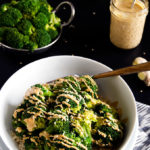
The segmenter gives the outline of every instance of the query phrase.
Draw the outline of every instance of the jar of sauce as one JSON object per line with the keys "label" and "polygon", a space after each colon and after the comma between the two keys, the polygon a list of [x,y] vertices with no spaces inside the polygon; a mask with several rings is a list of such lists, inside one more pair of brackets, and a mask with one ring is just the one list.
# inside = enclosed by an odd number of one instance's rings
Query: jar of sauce
{"label": "jar of sauce", "polygon": [[134,0],[111,0],[110,5],[111,18],[110,29],[110,41],[116,46],[123,49],[131,49],[136,47],[137,46],[138,46],[141,41],[143,33],[146,17],[148,13],[148,0],[142,1],[144,0],[136,0],[134,5],[131,9],[132,1]]}

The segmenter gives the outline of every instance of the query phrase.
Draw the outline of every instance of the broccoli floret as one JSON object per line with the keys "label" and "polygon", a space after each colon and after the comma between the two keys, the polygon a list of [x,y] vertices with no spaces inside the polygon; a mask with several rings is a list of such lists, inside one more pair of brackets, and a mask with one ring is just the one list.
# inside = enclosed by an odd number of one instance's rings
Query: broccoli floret
{"label": "broccoli floret", "polygon": [[27,35],[31,35],[35,30],[35,29],[30,21],[26,19],[25,19],[21,20],[21,21],[17,26],[18,30],[24,34]]}
{"label": "broccoli floret", "polygon": [[33,34],[32,39],[33,41],[37,43],[39,47],[43,47],[49,44],[50,42],[51,44],[51,38],[47,31],[46,31],[43,29],[37,29],[35,33]]}
{"label": "broccoli floret", "polygon": [[54,110],[56,111],[50,112],[48,114],[48,121],[49,119],[48,128],[47,126],[46,131],[50,134],[59,134],[63,133],[64,134],[69,133],[69,119],[67,114],[59,110]]}
{"label": "broccoli floret", "polygon": [[26,150],[43,150],[43,147],[44,143],[39,137],[35,136],[27,136],[25,139],[24,143],[25,149]]}
{"label": "broccoli floret", "polygon": [[47,105],[45,104],[49,97],[53,95],[53,94],[49,89],[49,88],[48,84],[43,84],[45,85],[39,84],[37,84],[28,89],[27,93],[24,99],[24,104],[25,102],[26,107],[35,106],[38,104],[39,104],[44,107],[42,109],[45,111],[47,111],[47,107],[46,107]]}
{"label": "broccoli floret", "polygon": [[15,130],[16,135],[22,137],[23,135],[23,134],[27,133],[27,131],[24,124],[21,122],[21,116],[24,111],[24,105],[21,105],[17,107],[17,108],[13,114],[12,119],[12,125]]}
{"label": "broccoli floret", "polygon": [[37,43],[30,40],[29,43],[24,47],[27,49],[32,51],[32,52],[37,49],[38,49],[38,44]]}
{"label": "broccoli floret", "polygon": [[18,9],[14,8],[11,8],[9,9],[0,15],[0,26],[4,26],[13,27],[22,19],[22,14]]}
{"label": "broccoli floret", "polygon": [[40,12],[41,13],[37,13],[39,14],[33,19],[34,26],[37,28],[35,29],[45,29],[47,24],[48,24],[48,20],[45,14]]}
{"label": "broccoli floret", "polygon": [[44,13],[48,20],[49,22],[50,20],[52,7],[51,9],[51,6],[48,4],[45,3],[41,5],[39,11],[39,12]]}
{"label": "broccoli floret", "polygon": [[[93,96],[91,97],[97,99],[98,97],[98,93],[97,95],[98,89],[96,82],[88,75],[86,75],[81,77],[80,76],[80,80],[81,92],[86,92],[90,95]],[[91,90],[89,90],[90,87]]]}
{"label": "broccoli floret", "polygon": [[20,11],[27,15],[31,16],[35,16],[38,11],[40,8],[40,1],[38,0],[20,0],[16,6]]}
{"label": "broccoli floret", "polygon": [[0,7],[0,12],[2,13],[6,11],[10,8],[10,3],[4,3],[6,4],[2,4]]}
{"label": "broccoli floret", "polygon": [[12,0],[11,3],[11,5],[15,7],[15,5],[19,4],[18,3],[18,1],[14,0]]}
{"label": "broccoli floret", "polygon": [[47,30],[50,35],[52,40],[56,38],[58,35],[58,30],[53,26],[49,26]]}
{"label": "broccoli floret", "polygon": [[75,135],[81,139],[82,143],[83,144],[89,148],[90,149],[91,149],[92,139],[91,132],[91,128],[90,124],[86,123],[83,119],[80,119],[80,120],[76,118],[77,119],[71,118],[71,125],[70,123],[71,127],[71,132],[74,133],[75,133]]}
{"label": "broccoli floret", "polygon": [[29,42],[29,37],[27,36],[22,35],[24,34],[19,33],[17,29],[15,28],[7,28],[5,32],[4,39],[4,43],[12,47],[17,48],[21,48],[19,49],[23,48],[23,46]]}
{"label": "broccoli floret", "polygon": [[61,22],[60,18],[55,15],[55,13],[51,13],[50,20],[49,24],[52,25],[54,25],[56,27],[60,27],[61,23]]}
{"label": "broccoli floret", "polygon": [[[118,124],[117,126],[114,122],[114,124],[108,120],[104,119],[106,120],[104,120],[99,118],[97,123],[96,124],[96,128],[92,130],[95,132],[92,132],[93,138],[94,139],[100,141],[97,143],[96,144],[103,147],[111,147],[115,144],[122,139],[122,132],[118,126]],[[102,123],[102,120],[103,120],[103,124],[105,122],[104,126]]]}
{"label": "broccoli floret", "polygon": [[81,91],[80,94],[84,97],[85,103],[85,107],[90,109],[93,108],[91,109],[95,108],[95,106],[101,101],[94,98],[88,93],[84,91]]}
{"label": "broccoli floret", "polygon": [[0,42],[3,41],[4,38],[3,37],[6,30],[6,28],[4,27],[0,27]]}
{"label": "broccoli floret", "polygon": [[[32,132],[36,130],[43,129],[46,127],[46,123],[45,114],[43,108],[43,106],[39,105],[35,105],[37,106],[32,106],[28,108],[22,113],[21,117],[21,121],[26,127],[29,132]],[[31,123],[32,121],[32,125],[31,127]]]}
{"label": "broccoli floret", "polygon": [[49,96],[47,97],[53,96],[53,94],[50,90],[48,85],[44,84],[46,85],[37,84],[33,86],[40,88],[42,91],[44,96]]}
{"label": "broccoli floret", "polygon": [[[99,102],[94,108],[94,112],[96,112],[97,116],[97,120],[96,124],[93,124],[93,130],[95,132],[92,132],[94,139],[99,140],[99,142],[98,144],[99,146],[103,146],[110,147],[115,144],[122,138],[122,130],[123,128],[119,120],[119,115],[116,110],[112,107],[111,107],[107,104],[106,103],[99,100]],[[102,139],[100,140],[98,139]]]}

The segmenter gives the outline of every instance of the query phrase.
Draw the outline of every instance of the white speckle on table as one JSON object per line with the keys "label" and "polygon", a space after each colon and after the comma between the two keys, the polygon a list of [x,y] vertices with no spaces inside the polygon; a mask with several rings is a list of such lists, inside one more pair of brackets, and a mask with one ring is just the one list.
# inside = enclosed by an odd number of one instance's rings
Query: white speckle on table
{"label": "white speckle on table", "polygon": [[64,43],[68,43],[68,40],[64,39],[63,38]]}
{"label": "white speckle on table", "polygon": [[71,55],[74,56],[74,54]]}
{"label": "white speckle on table", "polygon": [[93,15],[96,15],[96,12],[92,12]]}
{"label": "white speckle on table", "polygon": [[20,65],[24,63],[20,62],[19,62]]}
{"label": "white speckle on table", "polygon": [[143,55],[146,55],[146,52],[143,52]]}
{"label": "white speckle on table", "polygon": [[96,49],[92,48],[91,51],[94,51]]}
{"label": "white speckle on table", "polygon": [[69,28],[74,29],[75,27],[75,25],[71,24],[70,23]]}
{"label": "white speckle on table", "polygon": [[140,93],[143,93],[143,90],[140,90]]}

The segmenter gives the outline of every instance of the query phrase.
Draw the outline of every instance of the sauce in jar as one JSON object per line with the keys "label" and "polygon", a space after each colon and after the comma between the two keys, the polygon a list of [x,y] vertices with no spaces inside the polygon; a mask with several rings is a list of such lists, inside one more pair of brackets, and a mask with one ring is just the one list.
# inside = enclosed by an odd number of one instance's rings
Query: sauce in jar
{"label": "sauce in jar", "polygon": [[134,48],[139,45],[139,44],[141,41],[143,33],[146,17],[148,13],[148,1],[142,2],[144,1],[138,0],[136,0],[135,4],[133,8],[131,8],[132,2],[132,0],[112,0],[111,3],[110,7],[111,15],[110,34],[110,39],[113,44],[118,47],[124,49],[130,49]]}

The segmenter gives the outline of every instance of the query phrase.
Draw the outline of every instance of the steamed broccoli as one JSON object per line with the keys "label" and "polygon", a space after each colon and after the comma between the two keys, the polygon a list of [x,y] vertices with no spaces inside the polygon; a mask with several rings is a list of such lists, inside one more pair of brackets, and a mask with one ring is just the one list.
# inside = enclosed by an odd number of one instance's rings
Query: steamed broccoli
{"label": "steamed broccoli", "polygon": [[38,47],[43,47],[47,45],[51,42],[51,38],[47,31],[43,29],[37,29],[32,37],[32,40],[38,44]]}
{"label": "steamed broccoli", "polygon": [[88,147],[88,150],[93,149],[91,148],[92,140],[91,132],[91,128],[90,124],[88,124],[82,119],[78,120],[80,119],[77,119],[71,118],[71,132],[74,133],[75,133],[75,135],[81,139],[83,145]]}
{"label": "steamed broccoli", "polygon": [[36,49],[38,49],[38,44],[35,42],[31,41],[30,40],[28,44],[26,44],[25,49],[27,49],[33,51]]}
{"label": "steamed broccoli", "polygon": [[45,29],[47,24],[48,24],[48,20],[45,14],[40,12],[40,13],[37,14],[39,15],[35,16],[35,18],[33,20],[34,25],[36,28],[37,29]]}
{"label": "steamed broccoli", "polygon": [[52,40],[56,38],[58,35],[59,34],[57,28],[53,26],[49,26],[47,29],[47,30],[50,35]]}
{"label": "steamed broccoli", "polygon": [[49,21],[50,25],[54,25],[56,27],[60,27],[61,22],[60,18],[59,18],[54,14],[56,13],[51,13],[51,17],[50,15],[51,19],[50,17],[50,23]]}
{"label": "steamed broccoli", "polygon": [[10,8],[10,3],[4,3],[6,4],[2,4],[0,7],[0,13],[2,13],[6,11]]}
{"label": "steamed broccoli", "polygon": [[14,8],[10,8],[1,14],[0,15],[0,26],[4,26],[13,27],[22,19],[22,14],[18,9]]}
{"label": "steamed broccoli", "polygon": [[41,89],[43,93],[44,96],[52,96],[53,94],[50,90],[48,85],[47,84],[43,85],[41,84],[37,84],[33,86],[36,87],[37,87]]}
{"label": "steamed broccoli", "polygon": [[46,131],[50,134],[59,134],[63,133],[64,134],[69,133],[69,126],[70,122],[69,124],[69,119],[67,114],[59,110],[54,110],[56,111],[49,112],[48,115],[48,121],[49,119],[48,128],[47,126]]}
{"label": "steamed broccoli", "polygon": [[13,0],[11,0],[11,1],[10,5],[13,6],[17,5],[19,1]]}
{"label": "steamed broccoli", "polygon": [[118,114],[115,109],[111,107],[107,104],[105,102],[101,102],[101,101],[95,106],[94,110],[97,114],[97,120],[96,124],[93,124],[93,130],[94,132],[92,133],[95,140],[97,140],[101,139],[98,144],[100,146],[105,146],[110,147],[119,141],[122,137],[122,130],[123,128],[119,120],[118,121],[119,117]]}
{"label": "steamed broccoli", "polygon": [[3,41],[3,36],[5,32],[6,28],[2,27],[0,27],[0,42]]}
{"label": "steamed broccoli", "polygon": [[23,14],[27,15],[32,16],[32,17],[36,15],[36,14],[40,8],[40,1],[38,0],[21,0],[17,3],[16,8],[18,8]]}
{"label": "steamed broccoli", "polygon": [[[26,127],[29,132],[32,132],[39,129],[44,129],[46,126],[46,121],[44,112],[45,110],[44,111],[43,106],[39,105],[35,106],[32,106],[28,108],[22,113],[21,117],[21,121]],[[30,123],[32,122],[32,127]]]}
{"label": "steamed broccoli", "polygon": [[39,137],[35,136],[27,136],[24,143],[25,149],[26,150],[43,150],[43,147],[44,143],[43,142]]}
{"label": "steamed broccoli", "polygon": [[[0,28],[1,26],[0,33],[0,41],[9,46],[14,47],[12,48],[27,49],[33,51],[37,49],[45,46],[49,44],[58,36],[60,25],[60,18],[57,17],[52,11],[53,8],[51,6],[47,1],[48,0],[23,0],[15,1],[17,0],[13,0],[9,3],[7,3],[0,5]],[[14,29],[10,29],[9,28],[7,32],[4,32],[6,27],[10,28],[11,27],[15,28],[15,31]],[[11,35],[12,35],[13,39],[10,39]],[[10,36],[8,35],[10,32]]]}
{"label": "steamed broccoli", "polygon": [[21,49],[22,48],[28,43],[29,43],[29,37],[27,36],[22,35],[24,34],[19,33],[17,29],[15,28],[7,28],[5,32],[4,38],[5,36],[4,41],[4,43],[12,47]]}
{"label": "steamed broccoli", "polygon": [[51,13],[52,9],[50,5],[45,3],[41,5],[39,11],[39,12],[44,13],[48,20],[49,21],[50,21]]}
{"label": "steamed broccoli", "polygon": [[99,117],[97,122],[94,126],[93,130],[92,131],[92,135],[94,140],[98,140],[99,142],[97,144],[98,146],[105,147],[111,147],[115,144],[117,144],[117,143],[122,137],[122,127],[120,123],[118,122],[114,122],[111,120],[104,117]]}
{"label": "steamed broccoli", "polygon": [[22,19],[21,21],[17,26],[18,30],[24,34],[25,35],[29,35],[34,34],[32,33],[36,30],[35,29],[30,21],[26,19]]}
{"label": "steamed broccoli", "polygon": [[12,125],[15,130],[16,135],[20,137],[24,137],[22,136],[27,133],[27,130],[25,126],[21,121],[21,117],[23,112],[24,112],[24,105],[23,104],[19,106],[18,106],[14,113],[12,117]]}

